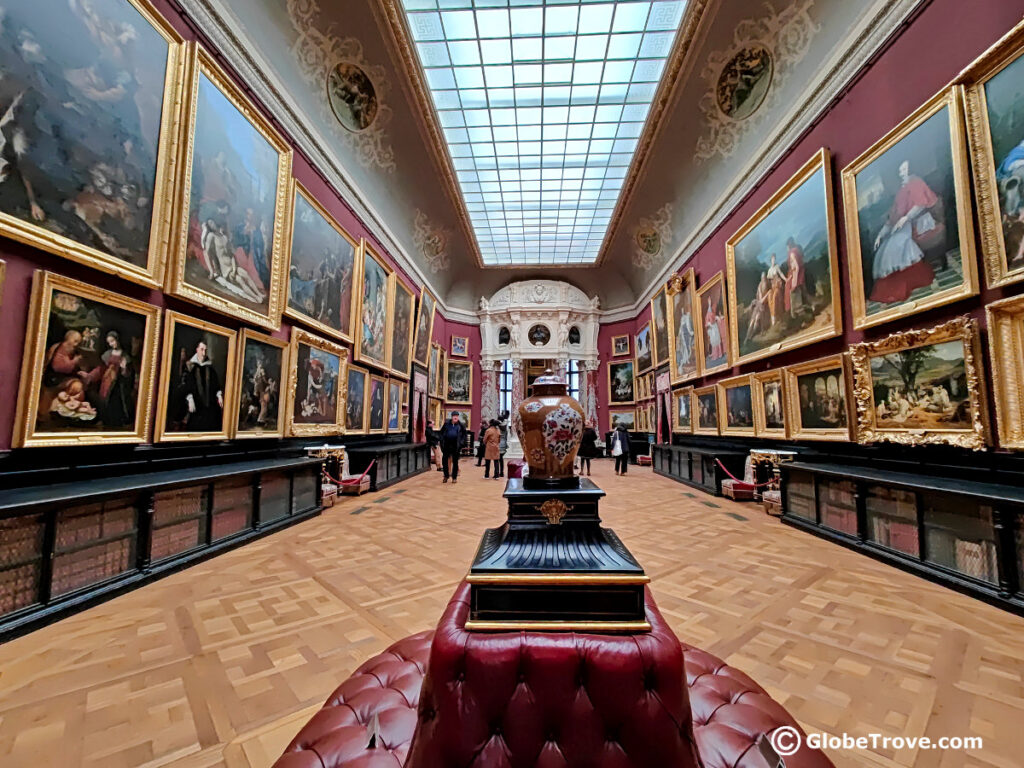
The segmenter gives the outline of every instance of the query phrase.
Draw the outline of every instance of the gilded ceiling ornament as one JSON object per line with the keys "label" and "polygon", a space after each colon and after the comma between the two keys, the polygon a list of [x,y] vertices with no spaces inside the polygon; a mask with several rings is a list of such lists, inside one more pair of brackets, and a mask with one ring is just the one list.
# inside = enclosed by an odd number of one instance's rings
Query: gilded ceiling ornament
{"label": "gilded ceiling ornament", "polygon": [[353,150],[362,167],[375,166],[388,173],[396,170],[394,150],[388,139],[387,128],[393,113],[386,100],[390,86],[384,66],[370,63],[365,59],[361,42],[353,37],[342,38],[333,33],[333,25],[323,21],[319,0],[287,0],[287,9],[290,21],[298,35],[291,49],[304,79],[316,90],[324,93],[322,108],[326,121],[339,126],[334,135]]}
{"label": "gilded ceiling ornament", "polygon": [[651,216],[641,218],[634,229],[632,238],[634,247],[633,264],[639,269],[649,270],[654,266],[655,262],[660,260],[664,253],[666,246],[670,244],[673,234],[671,227],[672,203],[666,203]]}
{"label": "gilded ceiling ornament", "polygon": [[707,160],[717,155],[726,158],[733,154],[741,141],[761,121],[749,119],[757,113],[768,114],[764,107],[774,106],[782,86],[808,52],[811,42],[821,27],[812,20],[809,12],[816,0],[797,0],[778,11],[769,3],[765,2],[766,15],[761,18],[747,18],[736,26],[732,46],[711,53],[700,75],[709,86],[698,104],[707,124],[707,130],[698,139],[695,153],[698,160]]}
{"label": "gilded ceiling ornament", "polygon": [[449,234],[448,230],[432,222],[425,213],[417,209],[414,222],[414,242],[432,272],[436,274],[441,271],[446,271],[450,265],[447,249]]}

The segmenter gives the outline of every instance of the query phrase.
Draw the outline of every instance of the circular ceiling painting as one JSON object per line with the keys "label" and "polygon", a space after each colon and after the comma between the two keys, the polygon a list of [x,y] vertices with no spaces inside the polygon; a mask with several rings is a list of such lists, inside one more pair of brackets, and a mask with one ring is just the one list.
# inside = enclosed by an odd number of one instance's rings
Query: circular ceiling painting
{"label": "circular ceiling painting", "polygon": [[660,234],[653,226],[645,226],[637,229],[634,236],[637,247],[643,252],[652,256],[656,256],[660,254],[662,247],[662,242]]}
{"label": "circular ceiling painting", "polygon": [[331,69],[328,75],[327,89],[329,102],[333,112],[343,127],[350,131],[358,133],[370,127],[376,118],[378,110],[378,101],[373,83],[363,69],[349,62],[341,62]]}
{"label": "circular ceiling painting", "polygon": [[716,101],[721,112],[732,119],[742,120],[754,113],[760,106],[766,97],[773,73],[773,59],[768,49],[761,45],[751,45],[740,50],[725,64],[719,77],[716,88]]}

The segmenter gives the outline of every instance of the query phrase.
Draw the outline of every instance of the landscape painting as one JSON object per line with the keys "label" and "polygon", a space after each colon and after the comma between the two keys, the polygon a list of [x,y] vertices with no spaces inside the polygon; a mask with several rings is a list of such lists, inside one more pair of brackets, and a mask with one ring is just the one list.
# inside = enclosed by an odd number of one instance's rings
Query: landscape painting
{"label": "landscape painting", "polygon": [[360,434],[366,430],[366,393],[368,372],[364,369],[349,364],[347,368],[347,389],[344,427],[347,434]]}
{"label": "landscape painting", "polygon": [[286,373],[285,358],[288,343],[245,329],[240,336],[239,365],[239,386],[235,438],[284,436],[283,421],[280,405],[283,389],[282,375]]}
{"label": "landscape painting", "polygon": [[652,342],[654,362],[655,367],[662,365],[669,360],[669,334],[667,297],[665,288],[661,288],[654,296],[651,302],[651,312]]}
{"label": "landscape painting", "polygon": [[719,272],[697,292],[701,322],[701,348],[703,356],[702,371],[705,376],[731,367],[731,359],[729,343],[729,325],[727,317],[723,274]]}
{"label": "landscape painting", "polygon": [[673,280],[668,291],[668,299],[670,326],[670,379],[673,384],[687,381],[699,376],[701,363],[700,337],[695,330],[699,327],[695,317],[696,298],[694,270],[691,268],[682,276],[677,275]]}
{"label": "landscape painting", "polygon": [[357,360],[371,363],[383,368],[389,368],[388,342],[391,325],[389,321],[388,306],[392,271],[364,240],[361,261],[362,270],[357,283],[359,294],[359,325],[357,331],[355,354]]}
{"label": "landscape painting", "polygon": [[638,332],[635,336],[634,342],[635,346],[636,374],[642,374],[654,366],[652,345],[650,323],[646,323]]}
{"label": "landscape painting", "polygon": [[634,373],[635,367],[633,360],[618,362],[608,362],[608,378],[609,404],[632,404],[636,398]]}
{"label": "landscape painting", "polygon": [[838,289],[838,266],[833,217],[830,154],[823,148],[781,188],[726,244],[730,309],[734,319],[731,342],[735,364],[741,364],[837,335],[842,328]]}
{"label": "landscape painting", "polygon": [[635,410],[631,409],[629,410],[613,410],[609,411],[609,421],[611,430],[616,430],[620,425],[624,427],[627,432],[635,431],[637,427],[637,419]]}

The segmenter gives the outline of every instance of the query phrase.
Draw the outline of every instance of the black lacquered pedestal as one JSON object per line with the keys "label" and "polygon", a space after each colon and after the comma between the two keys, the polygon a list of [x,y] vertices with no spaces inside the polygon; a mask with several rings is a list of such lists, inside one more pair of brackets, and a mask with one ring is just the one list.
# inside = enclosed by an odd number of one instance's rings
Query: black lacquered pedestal
{"label": "black lacquered pedestal", "polygon": [[471,588],[471,607],[467,630],[545,629],[591,631],[643,631],[649,629],[644,610],[644,586],[650,579],[614,532],[601,526],[597,506],[605,493],[590,480],[582,477],[576,489],[525,489],[522,479],[509,479],[504,496],[508,501],[508,518],[503,526],[485,531],[468,577]]}

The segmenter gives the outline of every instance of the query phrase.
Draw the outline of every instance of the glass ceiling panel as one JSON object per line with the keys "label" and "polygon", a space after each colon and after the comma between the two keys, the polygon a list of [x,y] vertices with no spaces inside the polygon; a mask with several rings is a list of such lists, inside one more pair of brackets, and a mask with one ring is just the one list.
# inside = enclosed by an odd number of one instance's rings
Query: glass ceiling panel
{"label": "glass ceiling panel", "polygon": [[413,40],[436,108],[484,263],[491,266],[589,264],[596,260],[684,12],[685,0],[403,0]]}

